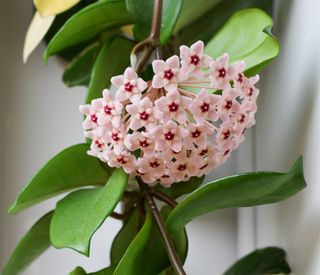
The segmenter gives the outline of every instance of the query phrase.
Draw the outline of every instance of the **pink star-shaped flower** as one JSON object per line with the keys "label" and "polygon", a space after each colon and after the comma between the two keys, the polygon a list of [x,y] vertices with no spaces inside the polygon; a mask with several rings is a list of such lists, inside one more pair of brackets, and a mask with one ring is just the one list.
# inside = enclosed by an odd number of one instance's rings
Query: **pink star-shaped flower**
{"label": "pink star-shaped flower", "polygon": [[161,117],[161,113],[156,109],[151,101],[147,96],[140,101],[130,105],[127,105],[126,109],[127,111],[131,116],[131,118],[129,126],[132,130],[136,130],[142,127],[144,127],[148,128],[153,127],[157,124],[157,120]]}
{"label": "pink star-shaped flower", "polygon": [[212,59],[211,57],[203,53],[204,45],[205,44],[201,41],[197,41],[197,42],[190,46],[190,48],[184,45],[180,47],[180,54],[182,69],[184,71],[187,73],[192,73],[193,76],[198,78],[202,78],[204,74],[202,69],[208,68]]}
{"label": "pink star-shaped flower", "polygon": [[206,120],[212,121],[216,121],[218,119],[219,115],[220,108],[221,96],[213,94],[209,94],[207,90],[206,89],[202,89],[197,95],[190,106],[190,109],[193,116],[198,123],[202,123]]}
{"label": "pink star-shaped flower", "polygon": [[122,167],[126,173],[130,174],[131,173],[136,170],[136,159],[130,152],[123,150],[125,151],[120,152],[120,154],[115,154],[114,152],[110,151],[109,151],[107,156],[106,157],[108,160],[108,165],[111,167]]}
{"label": "pink star-shaped flower", "polygon": [[187,76],[184,72],[180,70],[180,66],[179,57],[175,55],[169,58],[165,61],[161,60],[154,60],[152,63],[153,70],[155,74],[152,81],[152,87],[158,89],[163,88],[170,92],[177,90],[177,87],[178,83],[184,81],[187,77]]}
{"label": "pink star-shaped flower", "polygon": [[213,128],[208,125],[209,124],[189,124],[187,128],[188,132],[188,136],[184,139],[184,144],[186,149],[192,150],[196,148],[202,148],[207,145],[207,135],[212,134],[213,134]]}
{"label": "pink star-shaped flower", "polygon": [[229,69],[228,64],[229,58],[228,54],[224,54],[223,56],[219,57],[216,61],[214,60],[210,63],[210,67],[209,78],[211,82],[211,87],[215,89],[218,89],[225,90],[230,88],[230,82],[232,78],[232,70]]}
{"label": "pink star-shaped flower", "polygon": [[194,161],[194,160],[187,157],[187,153],[186,151],[182,151],[174,156],[176,161],[175,161],[170,168],[170,174],[178,181],[184,181],[188,179],[197,172],[197,165]]}
{"label": "pink star-shaped flower", "polygon": [[142,94],[143,91],[147,88],[147,84],[143,79],[139,78],[136,72],[130,67],[129,67],[125,70],[124,75],[119,75],[111,78],[111,80],[112,84],[116,86],[118,89],[116,93],[116,99],[120,101],[121,102],[128,100],[132,102],[136,102],[141,98]]}
{"label": "pink star-shaped flower", "polygon": [[169,93],[164,97],[162,97],[155,101],[155,105],[159,111],[162,115],[161,120],[165,123],[172,119],[176,120],[180,123],[185,123],[186,119],[186,111],[185,111],[189,106],[191,102],[191,99],[184,96],[181,96],[178,91],[174,91],[170,93]]}
{"label": "pink star-shaped flower", "polygon": [[139,171],[142,175],[149,175],[149,177],[155,179],[161,176],[162,176],[165,166],[164,160],[159,157],[157,155],[150,157],[146,156],[142,156],[144,157],[138,159],[138,163]]}
{"label": "pink star-shaped flower", "polygon": [[154,155],[155,151],[155,143],[153,139],[148,136],[149,135],[144,132],[135,132],[127,135],[124,141],[125,146],[131,151],[135,151],[139,149],[143,152],[143,155],[150,156]]}

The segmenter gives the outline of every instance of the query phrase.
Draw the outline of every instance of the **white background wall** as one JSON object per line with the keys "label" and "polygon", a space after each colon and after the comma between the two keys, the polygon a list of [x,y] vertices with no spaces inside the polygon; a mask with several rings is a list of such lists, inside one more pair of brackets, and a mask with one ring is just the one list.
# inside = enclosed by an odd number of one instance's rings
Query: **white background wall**
{"label": "white background wall", "polygon": [[[320,192],[318,187],[319,139],[320,126],[319,69],[319,38],[320,17],[316,14],[320,7],[320,2],[315,0],[277,1],[275,31],[282,40],[282,52],[280,56],[264,74],[262,83],[257,126],[254,135],[250,134],[246,142],[228,163],[213,173],[212,178],[234,173],[238,170],[249,171],[256,167],[261,170],[286,170],[302,152],[305,156],[305,173],[309,184],[308,189],[296,197],[278,205],[265,206],[254,209],[241,209],[238,213],[234,210],[224,210],[202,217],[188,225],[190,248],[186,266],[188,274],[195,275],[202,274],[219,275],[236,259],[237,255],[243,255],[257,246],[278,245],[284,247],[288,252],[289,259],[297,275],[320,275],[320,243],[319,239],[320,225]],[[85,95],[84,89],[66,89],[61,80],[61,65],[55,59],[51,59],[48,66],[44,66],[41,60],[42,47],[31,57],[27,65],[22,65],[21,60],[24,35],[32,15],[31,1],[3,1],[0,11],[0,120],[2,124],[0,139],[1,158],[0,225],[0,269],[8,258],[20,237],[43,214],[54,207],[55,199],[12,217],[6,215],[5,211],[19,191],[37,170],[51,157],[65,147],[82,141],[81,116],[78,112],[78,105],[83,102]],[[93,238],[92,256],[88,259],[68,249],[60,250],[50,249],[24,273],[28,275],[50,275],[65,274],[77,265],[81,265],[89,271],[98,269],[108,264],[108,250],[112,239],[121,225],[116,221],[108,220]],[[253,155],[255,144],[257,153]]]}

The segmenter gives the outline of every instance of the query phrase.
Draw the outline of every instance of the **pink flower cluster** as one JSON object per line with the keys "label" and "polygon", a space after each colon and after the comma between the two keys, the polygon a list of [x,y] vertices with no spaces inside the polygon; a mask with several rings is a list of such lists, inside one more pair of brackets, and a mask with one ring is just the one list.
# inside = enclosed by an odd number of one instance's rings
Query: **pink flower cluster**
{"label": "pink flower cluster", "polygon": [[255,124],[256,101],[259,91],[254,85],[259,80],[258,76],[247,78],[243,73],[245,62],[228,64],[229,58],[227,53],[215,60],[203,52],[205,46],[201,40],[189,47],[185,46],[180,46],[180,58],[175,55],[165,60],[156,60],[152,63],[154,74],[152,81],[144,82],[131,67],[126,69],[123,75],[116,76],[111,79],[112,84],[117,88],[114,96],[109,90],[104,89],[102,98],[94,99],[90,105],[80,106],[80,111],[87,116],[83,124],[86,137],[92,139],[91,149],[88,153],[99,158],[112,167],[121,167],[128,173],[134,176],[139,176],[147,183],[151,185],[158,183],[168,187],[175,182],[186,181],[194,176],[200,177],[223,163],[244,139],[244,131]]}

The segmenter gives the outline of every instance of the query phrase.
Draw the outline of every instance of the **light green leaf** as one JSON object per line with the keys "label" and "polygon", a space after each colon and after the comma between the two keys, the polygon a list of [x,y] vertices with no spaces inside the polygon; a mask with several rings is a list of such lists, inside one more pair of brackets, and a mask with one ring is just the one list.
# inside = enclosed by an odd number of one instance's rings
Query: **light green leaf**
{"label": "light green leaf", "polygon": [[73,192],[57,203],[57,207],[53,216],[50,228],[50,236],[52,244],[57,248],[64,248],[69,247],[89,257],[89,247],[91,239],[93,235],[103,222],[112,212],[120,200],[127,184],[128,176],[122,169],[115,169],[105,186],[103,188],[87,189],[80,190]]}
{"label": "light green leaf", "polygon": [[191,192],[198,188],[203,182],[204,181],[204,177],[192,177],[191,179],[185,182],[178,182],[173,184],[168,188],[166,188],[158,184],[155,188],[156,190],[161,192],[172,198],[177,198],[183,195]]}
{"label": "light green leaf", "polygon": [[45,52],[44,57],[46,61],[50,56],[67,48],[88,40],[94,37],[104,31],[128,24],[132,22],[126,9],[125,4],[123,1],[112,0],[114,1],[101,1],[88,6],[77,13],[70,18],[51,40]]}
{"label": "light green leaf", "polygon": [[277,274],[290,274],[291,270],[285,258],[285,252],[283,249],[275,247],[268,247],[263,249],[259,249],[249,254],[238,261],[227,270],[223,275],[254,275]]}
{"label": "light green leaf", "polygon": [[[130,245],[115,270],[114,275],[124,275],[122,274],[130,275],[153,274],[158,274],[170,266],[170,261],[164,248],[162,240],[157,227],[153,222],[150,212],[148,210],[145,222],[142,228]],[[185,230],[180,230],[177,234],[173,235],[173,240],[177,251],[183,262],[187,252],[187,239]],[[165,219],[169,210],[166,208],[161,211]]]}
{"label": "light green leaf", "polygon": [[126,67],[129,65],[130,59],[129,60],[130,53],[133,47],[133,43],[123,38],[117,37],[115,39],[111,38],[106,41],[104,45],[101,49],[97,57],[94,65],[92,71],[88,94],[86,101],[89,105],[93,99],[97,98],[102,97],[102,93],[103,89],[108,88],[110,84],[111,77],[117,75],[122,74]]}
{"label": "light green leaf", "polygon": [[[134,35],[138,40],[142,40],[146,38],[150,33],[152,21],[153,13],[153,0],[126,0],[127,8],[130,14],[134,20]],[[161,44],[165,44],[170,37],[172,33],[179,15],[182,5],[182,0],[177,0],[173,1],[169,0],[164,0],[163,2],[161,27],[160,36]]]}
{"label": "light green leaf", "polygon": [[114,270],[114,268],[112,267],[108,267],[96,272],[90,273],[86,273],[86,271],[81,267],[76,267],[74,270],[69,273],[69,275],[112,275]]}
{"label": "light green leaf", "polygon": [[113,241],[110,254],[111,261],[111,265],[113,266],[117,266],[127,249],[132,241],[138,233],[140,230],[140,222],[141,224],[139,211],[136,207],[130,214],[130,215],[124,223],[123,227],[121,229],[116,236]]}
{"label": "light green leaf", "polygon": [[24,237],[20,241],[4,268],[2,275],[14,275],[19,274],[26,268],[47,249],[51,246],[49,235],[49,227],[53,212],[49,212],[34,224]]}
{"label": "light green leaf", "polygon": [[92,44],[87,47],[77,56],[70,62],[68,66],[65,70],[63,76],[63,80],[67,87],[72,87],[80,85],[88,86],[90,81],[92,69],[98,54],[100,47],[99,43],[97,42]]}
{"label": "light green leaf", "polygon": [[232,62],[240,60],[244,60],[246,64],[246,70],[250,69],[252,74],[258,71],[253,69],[257,67],[260,69],[269,63],[274,58],[279,54],[279,42],[272,36],[271,36],[269,31],[272,24],[272,19],[268,14],[261,10],[253,8],[254,9],[248,9],[242,10],[234,14],[225,24],[209,43],[205,46],[205,52],[215,58],[224,54],[224,53],[228,53],[230,57],[230,61]]}
{"label": "light green leaf", "polygon": [[112,169],[104,165],[96,158],[86,155],[89,148],[89,144],[79,144],[70,147],[64,150],[51,159],[31,180],[25,187],[18,196],[16,200],[9,210],[9,214],[13,214],[53,196],[81,186],[100,185],[104,184],[110,176]]}
{"label": "light green leaf", "polygon": [[167,227],[170,233],[176,232],[193,219],[199,216],[210,212],[219,209],[235,207],[244,207],[257,205],[274,203],[288,198],[294,195],[306,186],[303,173],[303,162],[301,156],[287,173],[265,172],[254,172],[236,175],[220,179],[204,185],[189,195],[172,211],[167,220]]}

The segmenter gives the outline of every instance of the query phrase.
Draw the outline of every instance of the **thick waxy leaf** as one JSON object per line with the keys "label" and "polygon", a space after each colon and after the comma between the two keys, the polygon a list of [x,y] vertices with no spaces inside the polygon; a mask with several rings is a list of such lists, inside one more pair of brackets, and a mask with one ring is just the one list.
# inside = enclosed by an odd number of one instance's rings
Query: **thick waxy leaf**
{"label": "thick waxy leaf", "polygon": [[113,266],[117,266],[127,249],[132,241],[138,233],[140,230],[140,214],[138,209],[134,209],[130,214],[130,215],[124,223],[124,225],[115,238],[112,244],[110,255],[111,261],[111,265]]}
{"label": "thick waxy leaf", "polygon": [[55,18],[55,16],[51,16],[44,18],[42,18],[38,12],[36,12],[32,20],[27,32],[25,39],[23,53],[23,62],[26,63],[29,56],[39,44],[47,33]]}
{"label": "thick waxy leaf", "polygon": [[49,44],[45,53],[45,59],[58,52],[67,48],[88,40],[94,37],[103,31],[124,25],[129,24],[131,20],[126,10],[125,3],[122,1],[115,1],[102,1],[92,4],[78,12],[70,18],[52,39]]}
{"label": "thick waxy leaf", "polygon": [[[271,14],[272,8],[273,0],[230,0],[226,1],[216,0],[214,1],[208,1],[200,7],[211,4],[211,8],[207,7],[209,8],[200,12],[206,11],[200,17],[194,20],[184,28],[180,30],[180,22],[182,18],[184,13],[188,14],[183,6],[183,8],[176,27],[176,30],[179,30],[179,38],[180,44],[184,44],[189,45],[199,40],[201,40],[206,43],[213,37],[216,32],[220,30],[226,21],[235,13],[240,10],[247,8],[258,8],[266,11]],[[187,0],[187,5],[192,7],[188,9],[189,13],[195,11],[191,14],[193,14],[200,10],[198,8],[198,1]],[[194,19],[196,18],[190,17],[188,19]]]}
{"label": "thick waxy leaf", "polygon": [[92,69],[99,51],[100,46],[98,42],[92,44],[87,47],[76,57],[70,62],[68,66],[65,70],[63,76],[63,80],[67,87],[71,87],[75,86],[82,85],[88,86],[90,81]]}
{"label": "thick waxy leaf", "polygon": [[185,182],[181,182],[175,183],[169,188],[161,187],[163,186],[158,185],[154,188],[157,188],[155,189],[173,198],[177,198],[184,194],[190,193],[191,192],[198,188],[203,182],[204,181],[204,177],[198,178],[200,177],[192,177],[189,181]]}
{"label": "thick waxy leaf", "polygon": [[274,58],[279,54],[279,42],[272,36],[271,36],[269,31],[272,24],[272,20],[270,16],[262,10],[256,9],[247,9],[238,12],[233,15],[206,46],[205,48],[205,52],[213,57],[217,57],[227,53],[229,54],[231,62],[242,60],[246,61],[246,70],[250,69],[252,75],[259,69],[260,70],[270,62]]}
{"label": "thick waxy leaf", "polygon": [[94,185],[101,185],[105,183],[109,177],[112,171],[112,169],[105,166],[96,158],[86,155],[89,148],[89,144],[78,144],[70,147],[64,150],[50,160],[34,177],[25,187],[21,192],[12,206],[9,210],[9,214],[13,214],[53,196],[78,187]]}
{"label": "thick waxy leaf", "polygon": [[25,236],[21,239],[18,245],[15,249],[8,262],[4,268],[2,275],[14,275],[19,274],[51,245],[49,235],[49,227],[53,212],[50,212],[44,216],[32,226]]}
{"label": "thick waxy leaf", "polygon": [[88,94],[87,98],[86,103],[91,103],[91,99],[92,100],[96,98],[102,97],[102,90],[110,86],[110,81],[111,77],[117,75],[122,74],[125,69],[129,64],[130,60],[129,59],[130,53],[133,46],[133,43],[123,38],[115,37],[117,38],[111,38],[106,41],[105,44],[100,51],[97,57],[94,65],[92,71]]}
{"label": "thick waxy leaf", "polygon": [[[127,8],[133,19],[135,24],[134,29],[135,36],[138,40],[142,40],[150,34],[152,17],[153,15],[153,0],[126,0]],[[182,5],[182,0],[177,0],[173,1],[169,0],[164,0],[163,3],[162,17],[160,37],[161,44],[165,44],[170,37],[172,33],[179,15]]]}
{"label": "thick waxy leaf", "polygon": [[103,188],[87,189],[80,190],[73,192],[57,203],[57,207],[53,216],[50,228],[50,236],[52,244],[57,248],[64,248],[69,247],[87,256],[89,255],[89,249],[90,241],[93,235],[103,222],[112,212],[121,198],[127,184],[128,176],[122,169],[115,169],[105,186]]}
{"label": "thick waxy leaf", "polygon": [[34,4],[41,15],[42,17],[46,17],[51,15],[55,15],[59,13],[63,12],[67,10],[78,3],[81,0],[34,0]]}
{"label": "thick waxy leaf", "polygon": [[236,175],[216,180],[201,187],[189,195],[172,211],[167,220],[167,227],[170,233],[173,233],[180,229],[194,218],[218,209],[234,207],[244,207],[257,205],[274,203],[288,198],[294,195],[306,186],[303,173],[303,163],[301,156],[287,173],[265,172],[255,172]]}
{"label": "thick waxy leaf", "polygon": [[277,274],[288,274],[292,272],[285,258],[285,253],[282,249],[275,247],[267,247],[269,248],[260,249],[253,252],[244,257],[238,261],[227,270],[223,275],[254,275]]}
{"label": "thick waxy leaf", "polygon": [[[151,214],[148,211],[145,222],[142,228],[130,245],[127,250],[116,269],[113,275],[120,275],[124,274],[129,275],[158,274],[171,265],[163,245],[158,229],[152,220]],[[187,251],[187,239],[185,231],[183,229],[173,236],[173,239],[177,252],[184,261]],[[165,208],[162,215],[166,216],[168,210]]]}
{"label": "thick waxy leaf", "polygon": [[86,273],[86,271],[81,267],[76,267],[74,270],[69,273],[69,275],[112,275],[114,270],[114,268],[112,267],[108,267],[96,272],[90,273]]}

